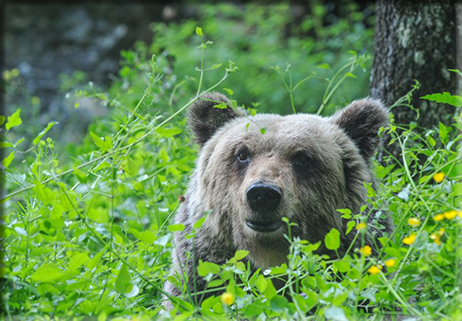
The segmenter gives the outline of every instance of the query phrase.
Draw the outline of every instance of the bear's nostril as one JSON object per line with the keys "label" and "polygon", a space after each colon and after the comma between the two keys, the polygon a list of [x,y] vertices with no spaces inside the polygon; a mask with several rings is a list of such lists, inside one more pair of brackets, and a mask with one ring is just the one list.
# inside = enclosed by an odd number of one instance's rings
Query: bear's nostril
{"label": "bear's nostril", "polygon": [[249,187],[246,193],[247,197],[247,201],[250,207],[255,210],[273,210],[278,207],[282,197],[280,189],[276,186],[267,184],[260,183],[256,183]]}

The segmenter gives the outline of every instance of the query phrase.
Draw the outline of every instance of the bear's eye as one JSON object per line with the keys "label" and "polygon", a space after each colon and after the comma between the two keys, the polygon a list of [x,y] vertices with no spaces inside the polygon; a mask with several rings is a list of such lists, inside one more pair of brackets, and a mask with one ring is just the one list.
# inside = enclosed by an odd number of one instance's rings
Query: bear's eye
{"label": "bear's eye", "polygon": [[309,165],[312,161],[312,159],[309,155],[304,152],[298,152],[293,156],[292,161],[293,165],[298,166],[305,166]]}
{"label": "bear's eye", "polygon": [[245,152],[242,152],[238,153],[238,154],[237,158],[239,162],[248,162],[250,160],[248,154]]}

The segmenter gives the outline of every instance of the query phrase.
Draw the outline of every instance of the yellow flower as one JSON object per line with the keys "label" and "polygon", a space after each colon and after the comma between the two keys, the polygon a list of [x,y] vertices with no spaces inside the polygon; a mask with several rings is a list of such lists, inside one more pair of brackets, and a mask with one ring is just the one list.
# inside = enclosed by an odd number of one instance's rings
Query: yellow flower
{"label": "yellow flower", "polygon": [[461,219],[462,217],[462,211],[458,211],[458,215]]}
{"label": "yellow flower", "polygon": [[403,239],[403,243],[406,243],[404,244],[409,245],[415,242],[416,238],[416,235],[414,234],[412,234],[408,236]]}
{"label": "yellow flower", "polygon": [[385,265],[388,267],[393,267],[395,265],[396,261],[395,259],[387,259],[389,260],[385,261]]}
{"label": "yellow flower", "polygon": [[230,305],[234,303],[234,296],[233,294],[228,292],[224,292],[221,296],[221,301],[223,304]]}
{"label": "yellow flower", "polygon": [[380,272],[382,268],[383,267],[379,265],[377,266],[371,266],[368,270],[369,273],[374,275],[380,273]]}
{"label": "yellow flower", "polygon": [[433,217],[434,221],[439,222],[437,221],[442,221],[445,217],[445,215],[443,214],[439,214]]}
{"label": "yellow flower", "polygon": [[445,176],[443,172],[439,172],[433,175],[434,182],[438,183],[442,182]]}
{"label": "yellow flower", "polygon": [[409,218],[408,220],[408,224],[413,227],[416,227],[420,225],[421,223],[419,219],[417,218]]}
{"label": "yellow flower", "polygon": [[453,210],[451,211],[445,212],[444,214],[445,218],[449,220],[453,220],[457,215],[458,214],[457,211]]}
{"label": "yellow flower", "polygon": [[437,245],[441,245],[441,236],[436,233],[434,233],[430,235],[430,239],[432,239]]}
{"label": "yellow flower", "polygon": [[432,239],[437,245],[441,245],[442,244],[441,240],[441,236],[444,234],[445,230],[444,228],[440,228],[440,229],[437,233],[433,233],[430,235],[430,239]]}
{"label": "yellow flower", "polygon": [[366,245],[360,249],[360,252],[364,254],[366,256],[370,256],[372,252],[372,250],[370,246]]}
{"label": "yellow flower", "polygon": [[359,223],[356,227],[357,230],[362,230],[366,228],[366,224],[361,222],[362,223]]}

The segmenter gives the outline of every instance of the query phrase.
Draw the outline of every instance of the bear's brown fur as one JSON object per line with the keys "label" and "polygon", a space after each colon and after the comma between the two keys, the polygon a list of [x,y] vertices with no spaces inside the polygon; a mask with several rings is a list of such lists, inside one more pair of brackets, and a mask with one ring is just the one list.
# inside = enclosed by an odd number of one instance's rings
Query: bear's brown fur
{"label": "bear's brown fur", "polygon": [[[349,208],[356,214],[366,202],[367,194],[363,182],[374,182],[369,160],[379,143],[378,130],[389,121],[387,111],[379,101],[371,99],[358,100],[329,118],[306,114],[285,115],[261,114],[252,117],[243,115],[231,108],[213,108],[220,103],[229,104],[228,98],[218,93],[205,95],[189,109],[188,123],[201,149],[196,168],[191,178],[187,194],[176,216],[176,223],[185,224],[185,231],[175,234],[172,275],[187,274],[189,292],[204,290],[205,281],[196,274],[197,261],[201,260],[222,264],[235,255],[236,250],[246,250],[250,252],[246,259],[254,269],[279,265],[287,261],[289,244],[284,237],[288,227],[280,221],[284,216],[296,224],[291,230],[291,234],[314,243],[324,239],[325,235],[333,228],[346,231],[346,223],[337,209]],[[371,224],[372,233],[367,233],[366,242],[374,249],[375,239],[393,228],[387,216],[379,221],[386,228],[382,231]],[[208,211],[208,218],[197,232],[194,242],[184,236],[191,232],[192,226]],[[343,254],[352,242],[355,232],[343,234],[339,254]],[[177,297],[181,292],[168,281],[164,290]],[[330,253],[322,244],[317,253]]]}

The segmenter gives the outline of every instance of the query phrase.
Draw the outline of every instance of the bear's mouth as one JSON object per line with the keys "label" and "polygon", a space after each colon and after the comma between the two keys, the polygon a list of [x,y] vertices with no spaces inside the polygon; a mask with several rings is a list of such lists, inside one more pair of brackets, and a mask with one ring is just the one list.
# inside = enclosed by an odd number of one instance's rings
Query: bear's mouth
{"label": "bear's mouth", "polygon": [[271,221],[266,220],[264,221],[246,221],[246,225],[253,230],[257,232],[267,233],[276,231],[277,230],[282,226],[282,222],[281,220]]}

